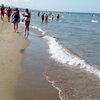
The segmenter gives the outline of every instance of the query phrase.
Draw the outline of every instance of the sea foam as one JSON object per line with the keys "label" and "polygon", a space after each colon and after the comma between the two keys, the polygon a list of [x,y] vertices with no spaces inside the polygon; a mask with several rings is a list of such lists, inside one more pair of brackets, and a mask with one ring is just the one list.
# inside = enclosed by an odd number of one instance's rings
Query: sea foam
{"label": "sea foam", "polygon": [[100,22],[96,20],[91,20],[91,22],[96,23]]}
{"label": "sea foam", "polygon": [[61,91],[62,93],[61,89],[55,86],[55,81],[51,81],[48,76],[46,76],[46,80],[50,83],[51,83],[53,87],[59,91],[58,94],[59,94],[59,98],[62,100],[63,100],[62,96],[61,95]]}
{"label": "sea foam", "polygon": [[38,31],[42,31],[41,32],[44,36],[43,35],[43,39],[47,40],[47,42],[49,46],[49,50],[48,51],[50,55],[51,53],[51,58],[55,59],[55,61],[56,61],[63,64],[68,64],[72,66],[76,66],[80,67],[80,68],[85,70],[96,75],[100,78],[100,71],[98,70],[94,67],[89,64],[83,59],[82,58],[77,56],[78,55],[74,55],[70,50],[64,48],[56,39],[57,38],[54,38],[50,36],[45,34],[45,33],[46,32],[41,29],[37,27],[35,27],[33,28],[40,30]]}
{"label": "sea foam", "polygon": [[43,33],[43,36],[46,32],[42,30],[43,29],[36,27],[38,26],[32,26],[33,29],[36,29],[41,32],[42,35]]}

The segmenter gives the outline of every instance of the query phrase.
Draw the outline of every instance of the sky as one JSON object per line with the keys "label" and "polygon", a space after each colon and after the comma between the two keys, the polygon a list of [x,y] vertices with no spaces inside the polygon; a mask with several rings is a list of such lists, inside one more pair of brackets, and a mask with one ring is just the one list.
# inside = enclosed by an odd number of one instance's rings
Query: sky
{"label": "sky", "polygon": [[72,12],[85,12],[96,13],[100,13],[100,0],[0,0],[0,4],[2,4],[12,6],[24,8],[27,8],[40,10],[57,11]]}

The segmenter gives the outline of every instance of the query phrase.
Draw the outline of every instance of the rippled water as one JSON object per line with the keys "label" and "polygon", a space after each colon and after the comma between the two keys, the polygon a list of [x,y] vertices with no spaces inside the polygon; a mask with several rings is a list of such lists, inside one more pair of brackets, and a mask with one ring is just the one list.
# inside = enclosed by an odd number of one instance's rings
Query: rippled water
{"label": "rippled water", "polygon": [[46,32],[49,36],[56,38],[56,40],[64,46],[64,48],[68,48],[75,53],[86,60],[89,63],[95,66],[99,66],[100,62],[100,30],[100,15],[98,14],[75,13],[60,13],[60,20],[58,21],[55,20],[57,19],[51,20],[49,17],[49,21],[48,24],[41,24],[41,18],[37,16],[37,12],[33,11],[35,12],[32,12],[32,20],[31,24],[40,28]]}

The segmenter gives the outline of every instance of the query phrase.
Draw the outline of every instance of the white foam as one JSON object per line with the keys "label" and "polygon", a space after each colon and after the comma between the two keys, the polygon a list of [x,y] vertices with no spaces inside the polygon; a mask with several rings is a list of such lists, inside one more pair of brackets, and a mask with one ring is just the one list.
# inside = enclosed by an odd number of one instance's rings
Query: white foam
{"label": "white foam", "polygon": [[38,26],[32,26],[32,28],[36,29],[42,33],[44,35],[46,32],[42,30],[43,29],[36,27]]}
{"label": "white foam", "polygon": [[50,16],[49,19],[52,19]]}
{"label": "white foam", "polygon": [[56,60],[58,62],[59,62],[63,64],[67,64],[75,66],[78,66],[83,69],[98,76],[99,76],[100,79],[100,71],[88,64],[86,61],[79,57],[73,54],[68,50],[63,48],[62,45],[59,44],[56,40],[56,39],[47,35],[42,38],[46,39],[49,45],[49,53],[50,53],[52,58]]}
{"label": "white foam", "polygon": [[23,15],[22,14],[24,13],[20,13],[20,18],[23,19]]}
{"label": "white foam", "polygon": [[96,23],[100,22],[96,20],[91,20],[91,22]]}
{"label": "white foam", "polygon": [[59,90],[61,89],[55,86],[55,81],[50,81],[48,76],[46,76],[46,80],[50,83],[51,83],[54,88],[56,88],[59,92],[58,91],[59,97],[60,99],[63,100],[62,95],[61,97],[61,92],[63,91]]}
{"label": "white foam", "polygon": [[39,28],[36,26],[32,26],[32,28],[37,29]]}
{"label": "white foam", "polygon": [[62,17],[63,18],[64,18],[63,14]]}
{"label": "white foam", "polygon": [[20,24],[24,24],[24,23],[20,21]]}
{"label": "white foam", "polygon": [[62,21],[63,20],[59,20],[60,24]]}
{"label": "white foam", "polygon": [[98,76],[100,79],[100,71],[98,70],[94,67],[90,65],[83,59],[73,54],[67,49],[63,48],[63,46],[58,43],[56,39],[57,38],[50,37],[50,36],[45,34],[46,32],[42,30],[42,29],[35,26],[32,26],[32,28],[36,29],[41,32],[41,34],[45,35],[42,37],[46,40],[47,40],[49,47],[49,53],[51,54],[51,58],[55,59],[56,61],[61,63],[64,64],[68,64],[74,66],[78,66],[83,69]]}

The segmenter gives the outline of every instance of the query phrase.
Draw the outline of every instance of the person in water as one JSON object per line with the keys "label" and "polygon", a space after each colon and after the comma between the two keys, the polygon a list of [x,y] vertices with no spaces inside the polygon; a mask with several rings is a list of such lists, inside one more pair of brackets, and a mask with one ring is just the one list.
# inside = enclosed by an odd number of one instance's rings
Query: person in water
{"label": "person in water", "polygon": [[43,12],[41,18],[43,24],[44,21],[44,14]]}
{"label": "person in water", "polygon": [[48,20],[48,14],[46,14],[45,17],[45,21],[47,24]]}
{"label": "person in water", "polygon": [[40,16],[40,11],[38,11],[38,16]]}
{"label": "person in water", "polygon": [[24,19],[23,19],[25,23],[25,35],[24,35],[27,39],[29,35],[29,28],[31,15],[28,9],[26,8],[24,15],[23,13]]}
{"label": "person in water", "polygon": [[59,21],[60,16],[61,15],[57,14],[57,21]]}

